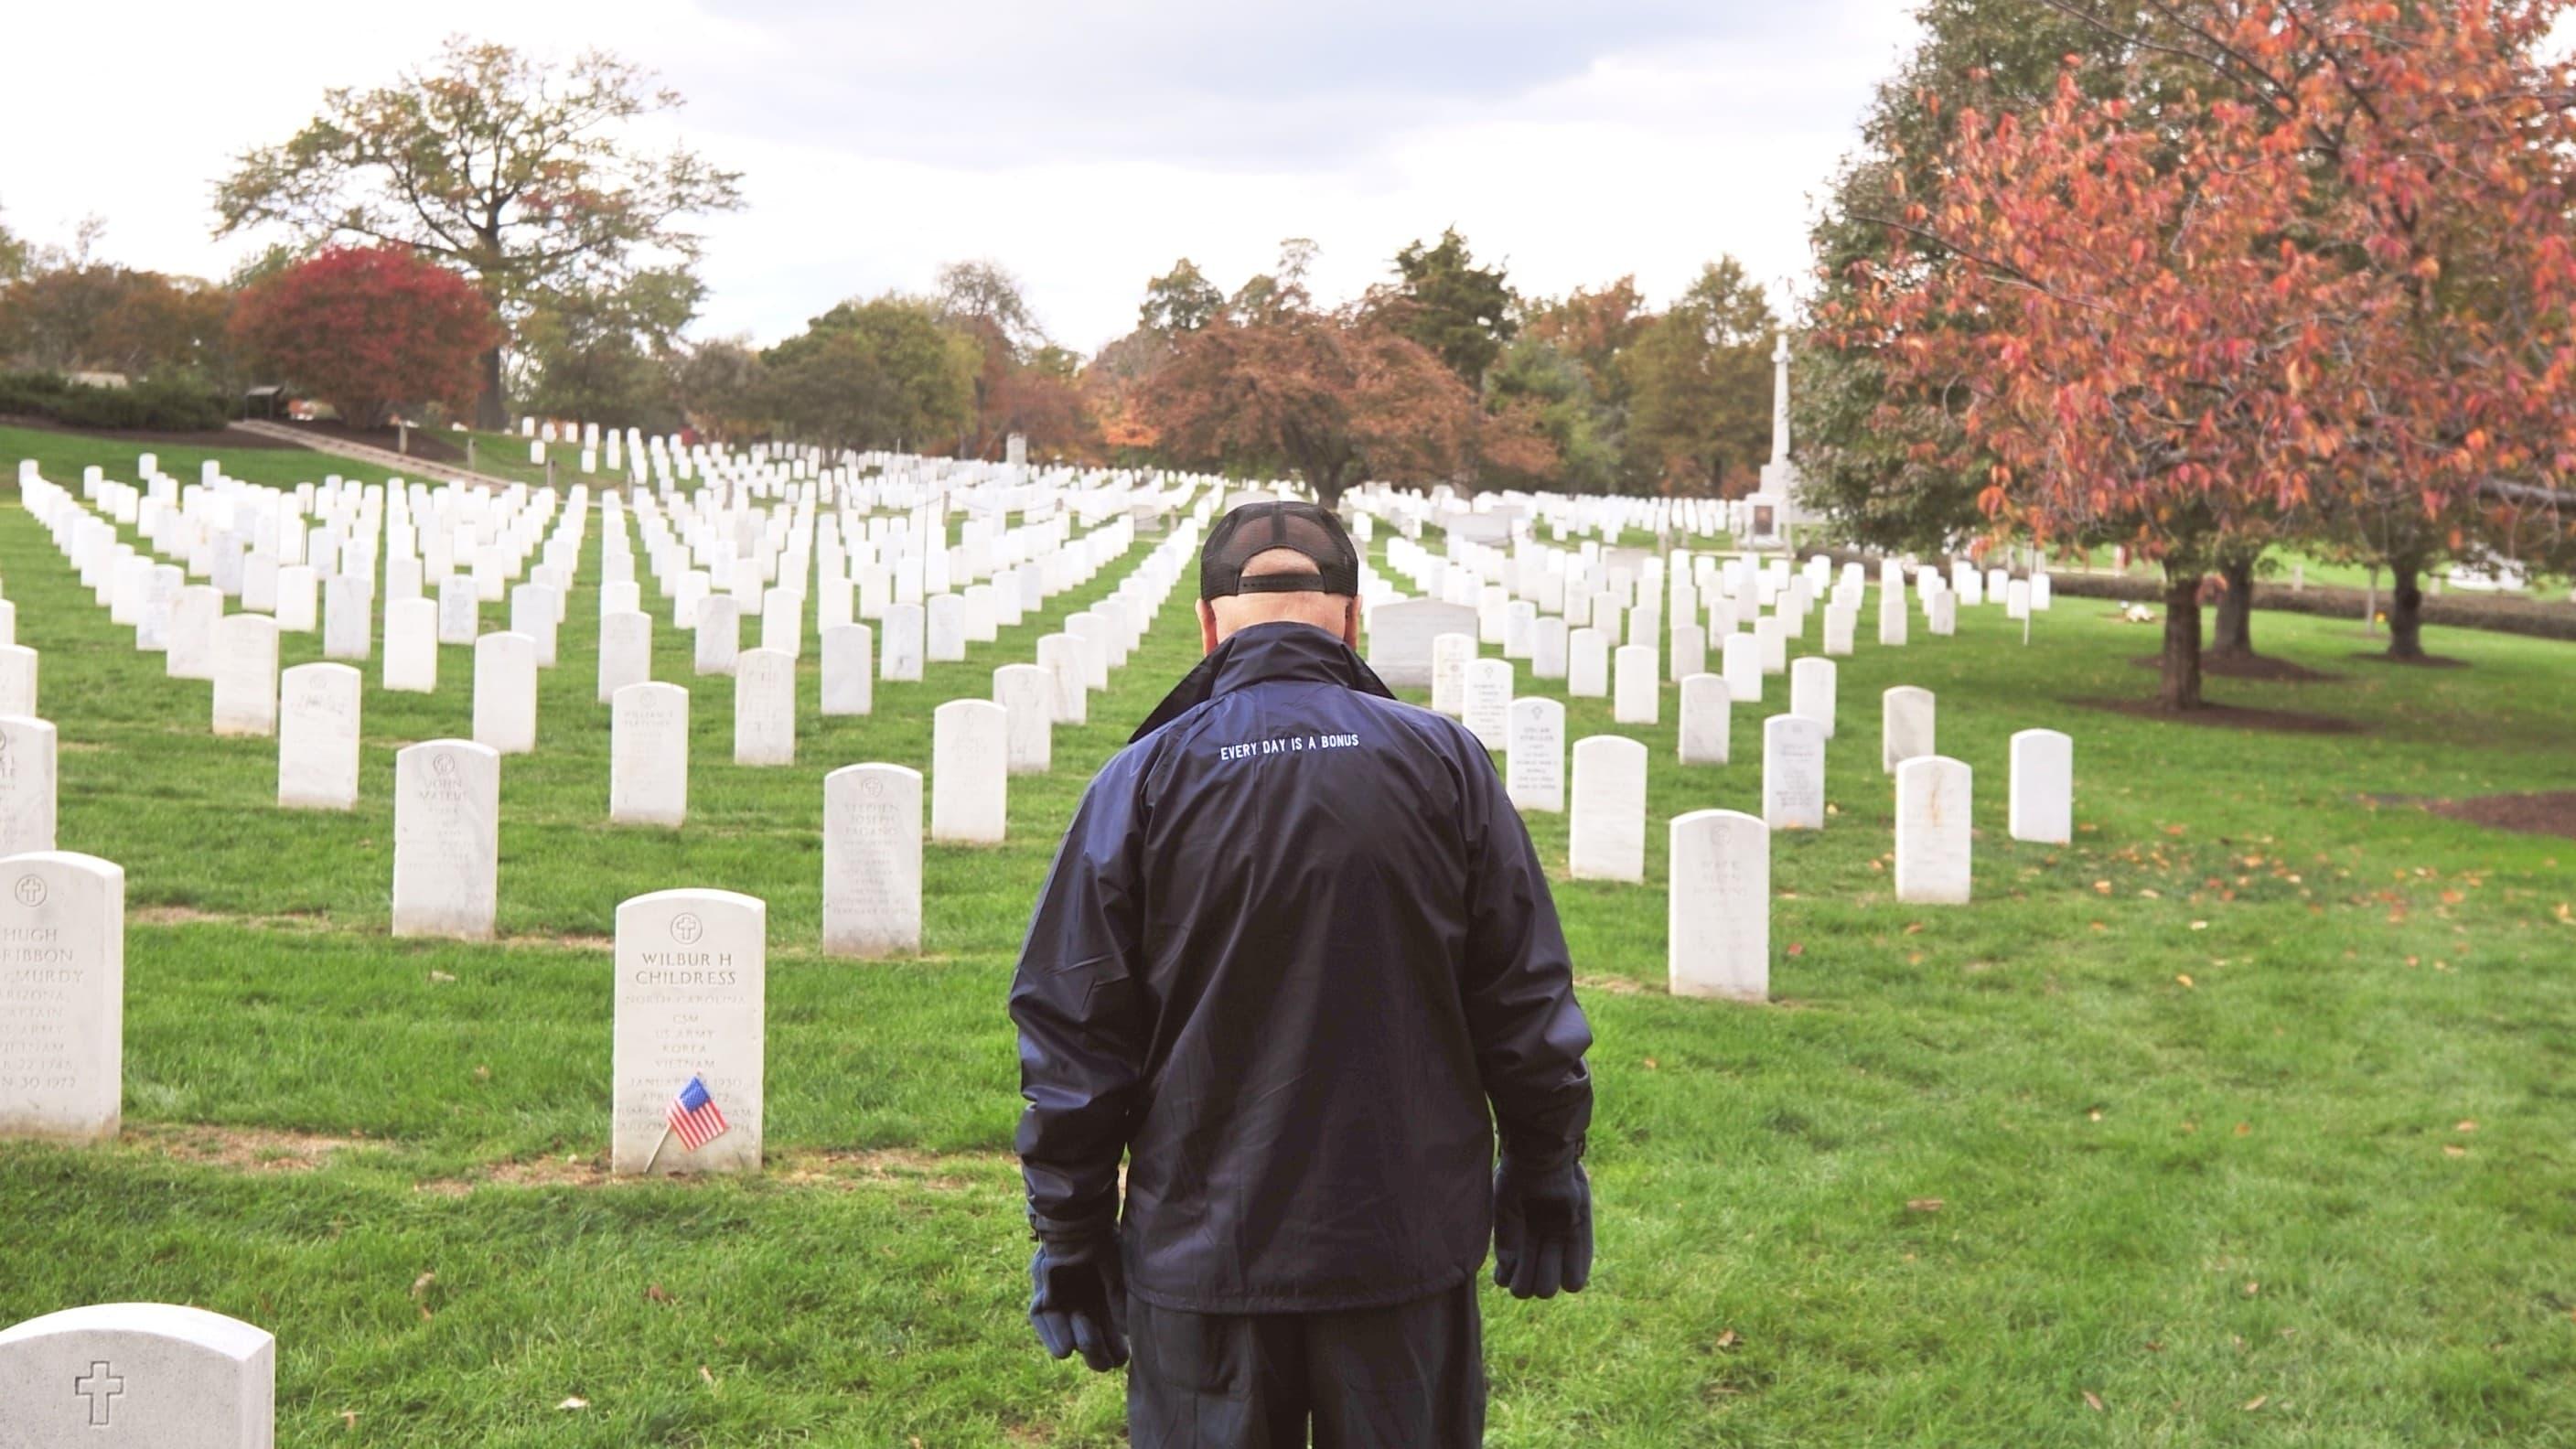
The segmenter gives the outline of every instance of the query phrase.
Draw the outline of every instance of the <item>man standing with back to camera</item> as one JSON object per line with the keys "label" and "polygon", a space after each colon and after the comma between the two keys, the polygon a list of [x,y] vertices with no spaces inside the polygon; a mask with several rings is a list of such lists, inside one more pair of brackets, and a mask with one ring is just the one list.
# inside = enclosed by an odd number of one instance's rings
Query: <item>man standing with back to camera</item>
{"label": "man standing with back to camera", "polygon": [[1475,1277],[1491,1234],[1497,1283],[1523,1299],[1583,1289],[1591,1273],[1592,1210],[1581,1160],[1591,1108],[1587,1029],[1542,866],[1484,748],[1455,720],[1397,702],[1359,656],[1358,558],[1337,518],[1312,504],[1256,502],[1221,516],[1202,550],[1200,620],[1206,656],[1089,785],[1042,892],[1011,993],[1027,1106],[1017,1133],[1036,1238],[1032,1321],[1047,1350],[1105,1371],[1127,1363],[1130,1442],[1135,1446],[1302,1446],[1310,1423],[1318,1449],[1442,1449],[1481,1442],[1485,1394]]}

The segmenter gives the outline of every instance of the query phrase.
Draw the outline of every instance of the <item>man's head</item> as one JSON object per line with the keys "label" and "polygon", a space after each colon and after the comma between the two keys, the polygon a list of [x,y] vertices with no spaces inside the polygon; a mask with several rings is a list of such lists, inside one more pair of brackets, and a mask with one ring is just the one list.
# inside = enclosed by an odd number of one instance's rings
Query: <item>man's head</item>
{"label": "man's head", "polygon": [[1356,648],[1359,641],[1358,558],[1337,517],[1314,504],[1260,501],[1233,509],[1217,520],[1202,551],[1200,615],[1204,648],[1210,650],[1243,628],[1267,622],[1300,622],[1324,629]]}

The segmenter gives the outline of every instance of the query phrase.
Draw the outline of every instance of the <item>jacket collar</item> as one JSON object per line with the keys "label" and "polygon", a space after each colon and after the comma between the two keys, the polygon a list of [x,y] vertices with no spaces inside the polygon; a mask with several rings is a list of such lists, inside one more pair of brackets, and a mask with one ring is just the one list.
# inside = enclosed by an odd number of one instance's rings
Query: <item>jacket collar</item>
{"label": "jacket collar", "polygon": [[1334,684],[1354,691],[1391,699],[1395,696],[1358,655],[1338,637],[1316,626],[1285,621],[1253,625],[1237,632],[1199,662],[1131,735],[1130,744],[1145,738],[1193,708],[1215,697],[1250,685],[1277,680],[1297,680]]}

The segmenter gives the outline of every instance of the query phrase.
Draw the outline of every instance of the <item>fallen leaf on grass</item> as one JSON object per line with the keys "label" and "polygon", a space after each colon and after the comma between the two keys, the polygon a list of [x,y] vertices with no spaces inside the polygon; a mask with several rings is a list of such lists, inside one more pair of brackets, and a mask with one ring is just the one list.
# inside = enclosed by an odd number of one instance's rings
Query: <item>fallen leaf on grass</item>
{"label": "fallen leaf on grass", "polygon": [[2255,1412],[2261,1410],[2268,1401],[2268,1396],[2259,1395],[2244,1404],[2242,1407],[2245,1412]]}
{"label": "fallen leaf on grass", "polygon": [[2175,979],[2179,985],[2187,989],[2195,989],[2194,979],[2188,974],[2177,974]]}
{"label": "fallen leaf on grass", "polygon": [[1803,943],[1791,943],[1786,952],[1787,956],[1794,958],[1802,956],[1804,951]]}
{"label": "fallen leaf on grass", "polygon": [[1721,1332],[1715,1341],[1716,1347],[1722,1350],[1732,1349],[1740,1345],[1742,1341],[1737,1331],[1730,1328]]}
{"label": "fallen leaf on grass", "polygon": [[2462,1133],[2473,1133],[2478,1130],[2478,1123],[2473,1120],[2462,1120],[2456,1124],[2455,1131]]}
{"label": "fallen leaf on grass", "polygon": [[699,1375],[712,1391],[720,1391],[720,1384],[706,1365],[701,1364],[698,1369]]}
{"label": "fallen leaf on grass", "polygon": [[2467,1148],[2454,1144],[2444,1144],[2443,1151],[2446,1156],[2454,1158],[2464,1158],[2467,1154]]}
{"label": "fallen leaf on grass", "polygon": [[2260,1282],[2248,1281],[2244,1286],[2243,1290],[2244,1296],[2251,1297],[2258,1296],[2260,1289]]}
{"label": "fallen leaf on grass", "polygon": [[2239,1137],[2249,1136],[2252,1131],[2250,1122],[2241,1121],[2235,1125],[2234,1134]]}
{"label": "fallen leaf on grass", "polygon": [[2207,929],[2209,925],[2208,921],[2204,920],[2196,920],[2189,923],[2189,928],[2194,931],[2203,931]]}
{"label": "fallen leaf on grass", "polygon": [[1919,1213],[1937,1213],[1945,1207],[1945,1199],[1933,1197],[1908,1200],[1906,1206],[1909,1211]]}
{"label": "fallen leaf on grass", "polygon": [[350,1431],[354,1431],[357,1425],[358,1415],[353,1411],[342,1411],[339,1416],[343,1420],[344,1428]]}
{"label": "fallen leaf on grass", "polygon": [[433,969],[429,973],[429,979],[432,984],[448,984],[456,982],[458,978],[454,975],[446,972]]}
{"label": "fallen leaf on grass", "polygon": [[655,1282],[649,1284],[645,1295],[650,1302],[667,1304],[673,1301],[672,1297],[661,1284]]}
{"label": "fallen leaf on grass", "polygon": [[2082,1396],[2087,1406],[2095,1412],[2106,1412],[2105,1402],[2093,1391],[2085,1390]]}
{"label": "fallen leaf on grass", "polygon": [[2093,888],[2098,894],[2109,895],[2113,889],[2112,883],[2108,880],[2098,880],[2093,883]]}
{"label": "fallen leaf on grass", "polygon": [[2104,1113],[2099,1107],[2091,1109],[2088,1113],[2089,1120],[2097,1123],[2104,1120]]}
{"label": "fallen leaf on grass", "polygon": [[1925,923],[1917,921],[1908,923],[1903,929],[1903,934],[1909,935],[1918,934],[1926,929]]}
{"label": "fallen leaf on grass", "polygon": [[585,1410],[591,1406],[587,1399],[577,1396],[570,1396],[555,1406],[558,1411],[570,1411]]}
{"label": "fallen leaf on grass", "polygon": [[1649,1057],[1643,1059],[1642,1064],[1646,1070],[1656,1070],[1660,1067],[1657,1059]]}

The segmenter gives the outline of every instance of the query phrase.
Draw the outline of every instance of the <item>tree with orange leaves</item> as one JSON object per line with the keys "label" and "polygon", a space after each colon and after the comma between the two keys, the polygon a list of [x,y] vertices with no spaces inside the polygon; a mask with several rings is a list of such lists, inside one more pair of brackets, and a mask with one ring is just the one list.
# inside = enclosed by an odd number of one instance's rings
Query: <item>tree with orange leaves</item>
{"label": "tree with orange leaves", "polygon": [[1955,432],[1915,434],[1928,463],[1987,462],[1979,507],[1996,532],[2053,544],[2123,543],[2165,564],[2167,610],[2161,700],[2170,709],[2200,705],[2198,582],[2219,554],[2396,513],[2447,534],[2494,510],[2541,511],[2560,537],[2558,481],[2576,460],[2569,320],[2576,284],[2566,233],[2576,180],[2568,75],[2536,58],[2539,40],[2570,0],[2464,0],[2435,7],[2376,0],[2148,0],[2160,28],[2129,64],[2198,72],[2189,85],[2137,81],[2091,95],[2070,69],[2049,105],[2025,115],[1959,117],[1930,199],[1891,198],[1891,250],[1856,264],[1851,285],[1819,317],[1834,345],[1868,353],[1901,391],[1958,398]]}

